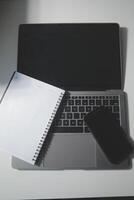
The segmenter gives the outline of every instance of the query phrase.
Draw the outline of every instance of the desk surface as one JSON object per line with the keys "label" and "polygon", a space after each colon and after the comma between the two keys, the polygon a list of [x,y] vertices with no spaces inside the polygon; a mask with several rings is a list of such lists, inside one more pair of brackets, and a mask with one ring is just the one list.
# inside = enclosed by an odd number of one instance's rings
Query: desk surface
{"label": "desk surface", "polygon": [[[134,0],[37,0],[4,0],[0,2],[0,95],[2,94],[13,71],[16,70],[17,60],[17,47],[18,25],[21,23],[30,23],[73,22],[115,22],[119,23],[121,27],[127,28],[127,35],[126,56],[125,54],[126,66],[125,91],[128,93],[129,103],[130,131],[132,137],[134,138],[134,94],[133,90],[134,80],[134,58],[133,54],[134,50],[134,4]],[[11,156],[0,151],[0,199],[12,199],[41,198],[86,197],[111,196],[134,195],[134,166],[132,170],[112,171],[86,171],[82,170],[72,171],[18,171],[11,168]]]}

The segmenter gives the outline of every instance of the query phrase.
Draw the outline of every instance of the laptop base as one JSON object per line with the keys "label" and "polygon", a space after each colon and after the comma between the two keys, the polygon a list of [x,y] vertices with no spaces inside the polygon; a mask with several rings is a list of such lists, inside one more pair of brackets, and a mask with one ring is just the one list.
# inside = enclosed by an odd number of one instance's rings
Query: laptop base
{"label": "laptop base", "polygon": [[[14,157],[12,159],[12,167],[16,169],[27,170],[54,170],[75,169],[91,170],[94,169],[130,169],[132,166],[131,160],[127,160],[122,163],[118,165],[111,164],[107,159],[102,151],[99,146],[94,139],[92,135],[92,133],[54,133],[54,135],[52,138],[47,150],[42,158],[43,161],[41,162],[40,166],[33,166],[25,162]],[[128,133],[129,133],[128,128],[127,117],[127,110],[126,106],[127,100],[126,95],[124,92],[120,91],[108,91],[104,92],[81,92],[81,94],[95,95],[95,94],[100,95],[106,95],[110,94],[114,95],[118,94],[120,96],[121,118],[121,124],[124,129]],[[71,94],[80,94],[79,92],[71,92]]]}

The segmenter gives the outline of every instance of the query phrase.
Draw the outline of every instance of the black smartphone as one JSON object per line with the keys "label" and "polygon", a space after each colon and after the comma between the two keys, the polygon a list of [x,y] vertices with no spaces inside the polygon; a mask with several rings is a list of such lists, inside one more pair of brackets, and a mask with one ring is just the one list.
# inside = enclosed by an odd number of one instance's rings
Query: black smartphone
{"label": "black smartphone", "polygon": [[108,109],[104,107],[101,107],[92,112],[87,114],[84,119],[88,127],[89,127],[93,134],[96,140],[105,154],[109,161],[114,164],[118,164],[120,163],[129,157],[132,153],[134,148],[133,143],[131,139],[128,134],[126,134],[122,127],[121,127],[119,123],[115,118],[115,117]]}

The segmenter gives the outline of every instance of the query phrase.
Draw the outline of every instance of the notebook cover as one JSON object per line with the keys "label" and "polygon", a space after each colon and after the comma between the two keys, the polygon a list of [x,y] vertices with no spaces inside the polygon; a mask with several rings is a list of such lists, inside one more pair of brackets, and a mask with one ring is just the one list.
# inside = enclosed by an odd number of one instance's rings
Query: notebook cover
{"label": "notebook cover", "polygon": [[17,72],[15,72],[5,93],[1,101],[0,108],[0,120],[1,124],[0,129],[0,148],[21,159],[34,165],[37,158],[43,143],[45,139],[54,117],[60,103],[62,99],[64,92],[63,90],[56,87],[37,80]]}

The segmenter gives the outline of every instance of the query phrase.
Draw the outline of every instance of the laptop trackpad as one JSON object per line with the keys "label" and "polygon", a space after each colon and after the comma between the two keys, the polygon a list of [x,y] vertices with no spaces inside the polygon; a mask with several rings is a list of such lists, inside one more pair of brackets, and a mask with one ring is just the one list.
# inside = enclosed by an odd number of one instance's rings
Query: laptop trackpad
{"label": "laptop trackpad", "polygon": [[90,134],[55,134],[50,145],[46,154],[45,155],[43,162],[44,168],[49,169],[87,169],[96,167],[96,144],[92,135]]}

